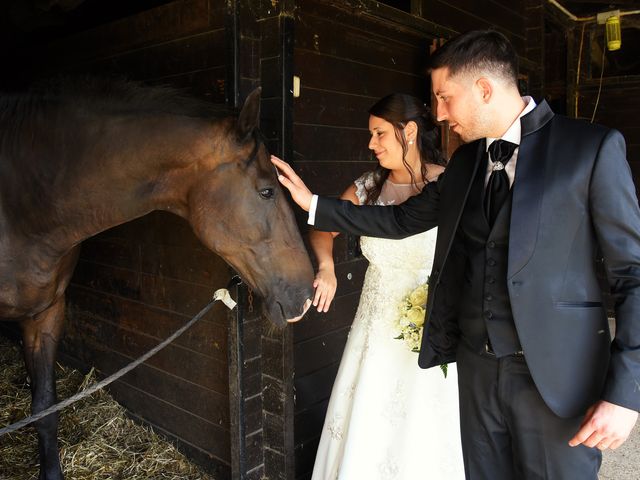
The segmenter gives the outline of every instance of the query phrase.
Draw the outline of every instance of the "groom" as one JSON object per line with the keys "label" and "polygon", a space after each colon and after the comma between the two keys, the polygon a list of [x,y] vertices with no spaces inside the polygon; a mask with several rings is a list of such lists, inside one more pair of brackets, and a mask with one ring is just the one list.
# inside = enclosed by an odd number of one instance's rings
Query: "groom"
{"label": "groom", "polygon": [[[458,366],[462,440],[467,478],[493,480],[538,479],[597,479],[602,450],[619,447],[629,435],[640,409],[640,212],[620,132],[553,114],[545,101],[537,105],[531,97],[520,97],[516,84],[517,56],[507,39],[495,31],[472,31],[447,42],[431,57],[431,81],[437,101],[437,117],[468,142],[457,150],[437,183],[428,184],[422,193],[395,207],[357,207],[348,202],[313,196],[286,162],[272,160],[282,172],[280,180],[301,207],[310,211],[310,222],[318,229],[392,238],[404,237],[438,226],[439,230],[429,289],[428,320],[419,358],[420,367],[426,368],[455,360]],[[600,256],[604,259],[608,284],[615,301],[616,337],[611,343],[606,312],[595,269]],[[438,435],[425,425],[425,435]]]}

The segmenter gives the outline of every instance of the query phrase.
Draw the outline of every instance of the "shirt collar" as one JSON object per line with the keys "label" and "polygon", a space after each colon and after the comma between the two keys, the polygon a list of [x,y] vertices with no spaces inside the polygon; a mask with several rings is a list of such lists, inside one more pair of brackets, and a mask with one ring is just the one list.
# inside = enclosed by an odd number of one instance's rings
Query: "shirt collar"
{"label": "shirt collar", "polygon": [[[515,121],[514,121],[501,138],[514,144],[519,145],[521,140],[521,125],[520,118],[532,111],[536,107],[536,103],[531,96],[524,96],[522,98],[526,105]],[[494,138],[486,137],[486,147],[487,151],[490,144],[498,138]]]}

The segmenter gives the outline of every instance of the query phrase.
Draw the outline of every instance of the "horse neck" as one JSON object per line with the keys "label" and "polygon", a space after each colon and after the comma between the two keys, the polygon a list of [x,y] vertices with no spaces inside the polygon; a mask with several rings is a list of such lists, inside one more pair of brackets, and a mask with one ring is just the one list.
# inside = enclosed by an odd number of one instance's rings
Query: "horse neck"
{"label": "horse neck", "polygon": [[98,233],[146,214],[154,210],[167,210],[182,216],[187,216],[187,194],[203,156],[205,145],[212,134],[212,121],[171,115],[144,118],[136,117],[112,119],[105,122],[98,135],[91,135],[86,140],[91,147],[79,159],[74,178],[67,179],[65,192],[74,192],[56,205],[56,234],[51,238],[62,250]]}

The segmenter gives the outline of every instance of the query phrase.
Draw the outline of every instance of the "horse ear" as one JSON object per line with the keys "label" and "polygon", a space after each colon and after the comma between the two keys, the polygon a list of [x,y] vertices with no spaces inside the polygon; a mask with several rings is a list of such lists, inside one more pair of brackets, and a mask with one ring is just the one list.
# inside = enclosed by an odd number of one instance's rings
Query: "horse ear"
{"label": "horse ear", "polygon": [[260,116],[260,105],[261,87],[258,87],[252,91],[246,99],[238,118],[236,135],[239,140],[245,140],[259,124]]}

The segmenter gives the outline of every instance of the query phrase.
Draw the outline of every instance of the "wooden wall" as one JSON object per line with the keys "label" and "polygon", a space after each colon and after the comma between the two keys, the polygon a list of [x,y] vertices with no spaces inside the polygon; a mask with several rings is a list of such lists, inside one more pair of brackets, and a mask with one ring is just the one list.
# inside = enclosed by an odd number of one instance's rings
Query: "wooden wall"
{"label": "wooden wall", "polygon": [[[208,303],[215,289],[226,286],[232,274],[226,263],[200,245],[186,222],[171,214],[158,212],[103,233],[85,242],[68,294],[67,325],[59,357],[86,370],[93,366],[104,376],[111,374],[165,339]],[[228,57],[227,2],[215,0],[180,0],[68,36],[36,42],[18,57],[29,58],[15,75],[23,81],[63,73],[117,74],[150,83],[171,84],[217,103],[224,103],[230,91],[226,87],[234,73]],[[220,479],[230,478],[232,462],[230,404],[228,345],[230,315],[224,307],[217,305],[208,315],[183,336],[151,359],[109,387],[110,392],[132,415],[173,440],[179,447]],[[246,353],[253,354],[252,345],[245,345]]]}
{"label": "wooden wall", "polygon": [[[425,69],[429,48],[434,39],[447,37],[467,29],[496,27],[510,38],[518,48],[524,73],[539,72],[541,60],[541,50],[525,47],[532,42],[539,42],[543,33],[541,1],[516,2],[493,0],[483,2],[426,0],[411,2],[413,15],[375,2],[337,2],[318,0],[298,0],[296,10],[294,72],[301,80],[301,95],[294,100],[293,140],[294,144],[291,160],[313,192],[337,197],[355,178],[375,165],[368,149],[368,109],[377,99],[391,92],[409,93],[430,102],[430,85]],[[329,397],[349,329],[356,310],[367,262],[357,253],[357,239],[338,236],[334,252],[338,282],[337,296],[329,312],[322,314],[314,312],[294,327],[295,407],[295,479],[310,478]],[[527,22],[526,8],[539,15]],[[537,79],[529,86],[540,89],[542,80]]]}
{"label": "wooden wall", "polygon": [[[223,261],[200,245],[185,221],[166,213],[155,213],[88,240],[83,246],[82,255],[68,292],[70,316],[62,352],[107,375],[139,356],[168,336],[207,303],[214,289],[226,286],[231,272]],[[133,415],[173,439],[185,451],[219,478],[229,478],[231,464],[227,311],[217,305],[214,310],[182,337],[143,365],[112,385],[109,390]],[[51,46],[51,58],[63,58],[74,71],[124,74],[129,78],[184,87],[192,93],[223,104],[227,77],[225,11],[223,2],[193,0],[169,4],[86,32]]]}
{"label": "wooden wall", "polygon": [[[627,147],[627,155],[638,193],[640,193],[640,119],[637,113],[640,109],[640,74],[631,75],[617,74],[610,71],[610,63],[617,52],[605,51],[604,77],[600,83],[601,47],[600,49],[603,25],[588,25],[585,30],[582,54],[580,61],[580,75],[577,84],[577,64],[582,28],[576,27],[569,32],[573,36],[570,69],[571,75],[568,80],[571,86],[570,90],[576,94],[570,108],[580,118],[602,124],[620,130],[624,137]],[[634,51],[637,58],[639,48],[637,44],[625,43],[624,29],[622,49]]]}

